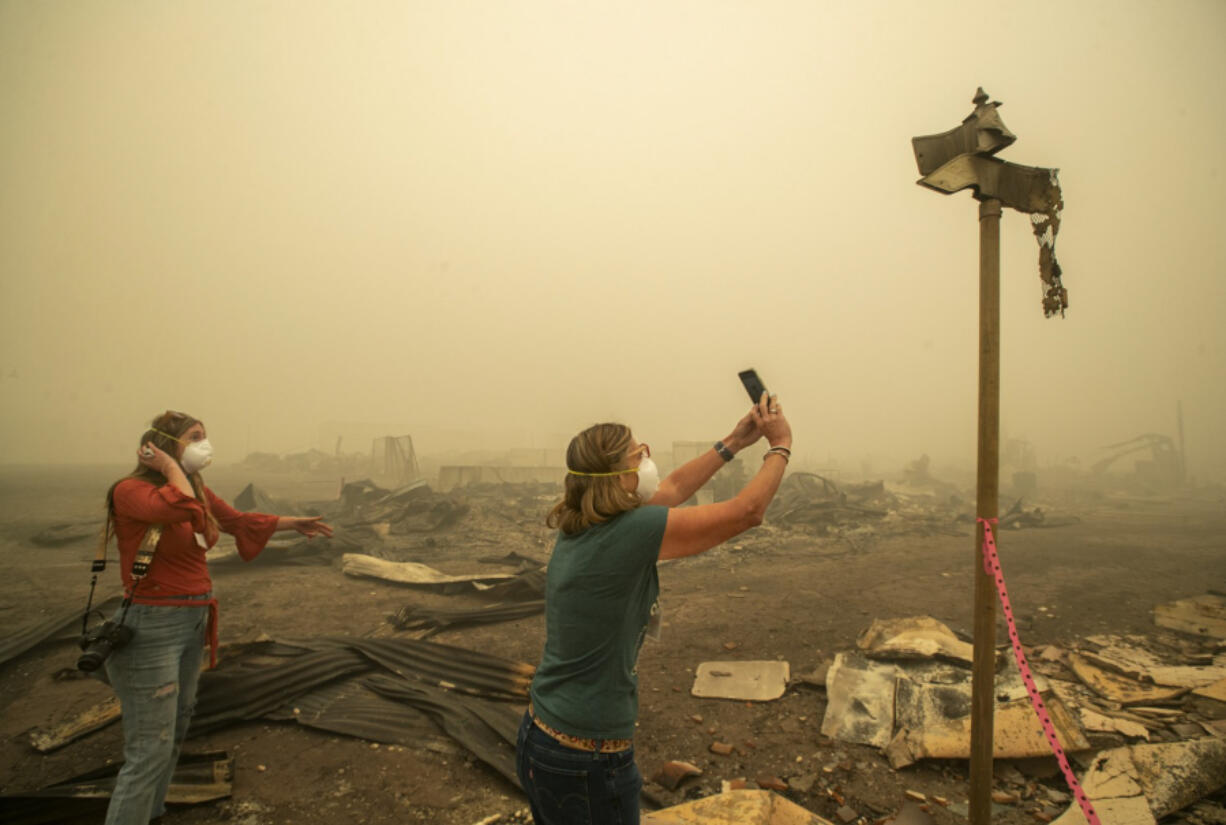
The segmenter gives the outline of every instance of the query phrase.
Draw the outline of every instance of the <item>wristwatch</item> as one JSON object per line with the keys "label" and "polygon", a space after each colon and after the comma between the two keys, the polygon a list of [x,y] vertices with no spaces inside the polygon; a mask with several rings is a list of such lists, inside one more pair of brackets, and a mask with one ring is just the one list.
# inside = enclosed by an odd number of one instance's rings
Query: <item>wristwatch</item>
{"label": "wristwatch", "polygon": [[713,448],[725,462],[733,461],[734,453],[726,447],[722,441],[717,441],[713,446]]}

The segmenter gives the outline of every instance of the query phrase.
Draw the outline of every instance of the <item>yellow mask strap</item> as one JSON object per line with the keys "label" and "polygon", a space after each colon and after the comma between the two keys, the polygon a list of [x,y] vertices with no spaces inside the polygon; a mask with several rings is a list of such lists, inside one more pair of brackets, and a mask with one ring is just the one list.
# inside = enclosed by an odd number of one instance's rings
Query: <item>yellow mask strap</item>
{"label": "yellow mask strap", "polygon": [[[608,477],[632,473],[637,473],[640,467],[636,467],[622,470],[600,473],[588,473],[571,470],[568,466],[567,470],[568,474],[584,477]],[[626,457],[631,458],[637,455],[641,455],[645,450],[642,444],[638,449]]]}
{"label": "yellow mask strap", "polygon": [[182,439],[178,438],[156,428],[151,428],[154,432],[172,440],[182,444],[186,443]]}

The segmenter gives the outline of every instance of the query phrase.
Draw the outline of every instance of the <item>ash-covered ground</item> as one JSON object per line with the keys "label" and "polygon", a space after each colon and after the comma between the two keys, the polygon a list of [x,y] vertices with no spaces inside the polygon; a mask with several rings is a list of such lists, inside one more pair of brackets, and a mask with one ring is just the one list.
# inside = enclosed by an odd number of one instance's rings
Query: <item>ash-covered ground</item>
{"label": "ash-covered ground", "polygon": [[[899,483],[832,484],[796,472],[763,526],[703,555],[660,566],[663,637],[644,646],[639,662],[640,712],[636,751],[649,793],[665,805],[717,792],[725,779],[781,784],[783,796],[833,821],[878,821],[921,793],[936,823],[963,822],[968,784],[965,760],[923,760],[896,771],[877,747],[837,741],[819,733],[828,701],[823,687],[794,678],[782,698],[768,703],[696,698],[689,694],[699,663],[716,660],[786,660],[794,677],[817,671],[875,620],[927,615],[969,635],[974,564],[973,490]],[[405,521],[359,524],[342,516],[332,547],[271,546],[257,564],[222,559],[211,565],[224,645],[254,640],[343,636],[388,638],[421,634],[419,629],[397,630],[388,619],[405,608],[476,608],[489,602],[474,589],[451,593],[343,574],[340,554],[356,551],[390,561],[414,561],[451,574],[511,572],[520,568],[491,562],[510,553],[545,564],[553,542],[543,518],[556,497],[549,484],[485,485],[435,495]],[[1226,512],[1220,492],[1205,490],[1150,497],[1100,490],[1044,490],[1022,505],[1015,529],[1000,530],[1000,552],[1023,642],[1032,653],[1076,647],[1091,636],[1157,636],[1153,606],[1226,588]],[[188,740],[187,751],[228,750],[235,758],[231,799],[169,811],[165,825],[213,822],[267,823],[412,822],[470,825],[501,813],[505,822],[526,806],[516,787],[463,750],[380,744],[284,722],[261,720],[234,724]],[[42,547],[32,540],[53,525],[100,519],[104,490],[123,468],[8,468],[0,473],[0,619],[5,634],[84,603],[95,539],[88,536]],[[71,674],[77,648],[68,633],[0,665],[0,784],[7,793],[44,786],[121,758],[121,730],[116,723],[48,754],[33,750],[28,737],[108,698],[107,685]],[[1029,823],[1050,818],[1067,807],[1067,790],[1048,759],[1017,765],[1000,763],[998,822]],[[211,488],[231,500],[250,482],[302,513],[338,507],[339,479],[230,466],[206,473]],[[446,629],[430,639],[535,665],[543,642],[543,617],[537,614],[512,621]],[[704,772],[671,791],[650,780],[670,759],[691,762]],[[1128,743],[1127,737],[1096,734],[1096,746]],[[101,591],[119,588],[113,562]],[[1151,741],[1180,738],[1155,724]],[[713,742],[733,746],[728,756],[711,751]],[[1002,514],[1014,502],[1002,495]]]}

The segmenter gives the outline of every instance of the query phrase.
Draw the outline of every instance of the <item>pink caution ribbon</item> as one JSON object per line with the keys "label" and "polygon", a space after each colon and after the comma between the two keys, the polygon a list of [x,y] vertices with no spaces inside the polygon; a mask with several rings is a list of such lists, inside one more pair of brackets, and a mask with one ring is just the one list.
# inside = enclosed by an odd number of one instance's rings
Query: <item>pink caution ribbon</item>
{"label": "pink caution ribbon", "polygon": [[985,572],[994,578],[1008,628],[1012,648],[1025,686],[1046,738],[1070,789],[1081,808],[1086,819],[1090,825],[1102,825],[1089,799],[1081,787],[1058,740],[1054,726],[1037,688],[1020,642],[998,555],[991,525],[997,523],[997,518],[987,519],[977,518],[984,528],[983,559]]}

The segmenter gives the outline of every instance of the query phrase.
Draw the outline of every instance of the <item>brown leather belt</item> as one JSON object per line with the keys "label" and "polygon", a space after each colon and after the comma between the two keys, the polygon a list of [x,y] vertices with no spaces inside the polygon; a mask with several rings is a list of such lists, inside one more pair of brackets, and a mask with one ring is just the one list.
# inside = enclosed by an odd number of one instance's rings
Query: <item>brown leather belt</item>
{"label": "brown leather belt", "polygon": [[557,731],[540,720],[530,705],[529,712],[534,724],[541,730],[560,744],[573,749],[591,752],[608,753],[622,752],[631,748],[633,744],[633,739],[597,739],[576,737]]}

